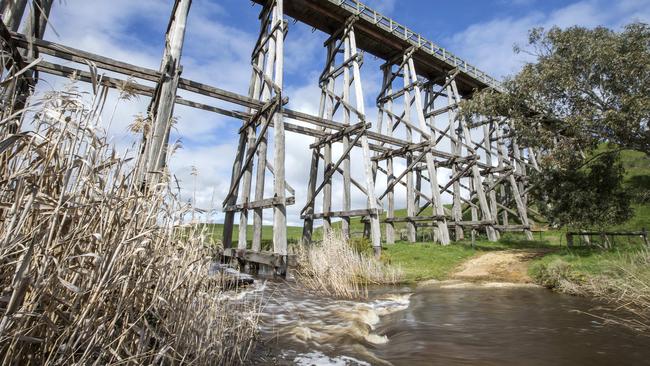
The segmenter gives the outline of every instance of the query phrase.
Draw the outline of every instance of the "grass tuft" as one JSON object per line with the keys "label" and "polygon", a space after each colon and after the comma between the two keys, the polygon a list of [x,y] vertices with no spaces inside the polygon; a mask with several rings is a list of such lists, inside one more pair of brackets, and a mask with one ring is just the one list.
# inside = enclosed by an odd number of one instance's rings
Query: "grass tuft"
{"label": "grass tuft", "polygon": [[359,252],[358,249],[363,248],[363,244],[353,245],[344,238],[340,232],[335,232],[325,237],[321,243],[306,247],[299,247],[297,251],[299,266],[295,275],[297,281],[307,288],[333,297],[354,299],[368,297],[368,285],[394,284],[400,281],[402,277],[401,269],[386,264],[376,259],[366,251]]}

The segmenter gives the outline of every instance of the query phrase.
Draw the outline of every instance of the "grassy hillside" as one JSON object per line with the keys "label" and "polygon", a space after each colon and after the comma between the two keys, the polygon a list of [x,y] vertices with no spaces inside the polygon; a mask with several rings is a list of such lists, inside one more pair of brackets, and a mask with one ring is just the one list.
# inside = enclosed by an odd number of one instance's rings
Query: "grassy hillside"
{"label": "grassy hillside", "polygon": [[621,158],[625,171],[625,185],[635,197],[634,205],[633,203],[634,214],[632,218],[623,224],[617,225],[611,228],[615,230],[638,230],[643,228],[650,230],[650,158],[643,153],[635,151],[622,151]]}

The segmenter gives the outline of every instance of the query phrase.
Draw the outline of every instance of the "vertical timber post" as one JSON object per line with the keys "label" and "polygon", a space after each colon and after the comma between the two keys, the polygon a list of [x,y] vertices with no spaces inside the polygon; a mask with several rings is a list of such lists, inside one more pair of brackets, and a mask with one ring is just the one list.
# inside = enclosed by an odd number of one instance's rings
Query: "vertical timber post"
{"label": "vertical timber post", "polygon": [[[460,177],[453,182],[452,215],[455,223],[454,228],[456,241],[463,240],[464,238],[464,232],[463,227],[459,224],[462,220],[461,193],[460,184]],[[459,128],[456,127],[457,122],[452,108],[448,114],[450,130],[449,132],[452,137],[450,141],[452,153],[457,157],[461,156],[462,147],[460,141],[460,137]],[[451,87],[447,86],[446,90],[448,106],[453,106],[455,102],[452,94]],[[458,163],[453,162],[451,167],[452,177],[456,177],[458,170]],[[447,80],[447,84],[450,84],[451,80],[448,76]]]}
{"label": "vertical timber post", "polygon": [[47,23],[54,0],[34,0],[33,5],[23,31],[25,35],[37,38],[42,39],[46,30]]}
{"label": "vertical timber post", "polygon": [[[326,87],[322,89],[326,96],[326,103],[328,103],[326,108],[328,118],[332,118],[334,114],[334,99],[333,95],[335,88],[336,79],[331,76],[327,78]],[[328,213],[331,211],[332,203],[332,185],[331,180],[325,181],[322,206],[323,213]],[[324,148],[324,172],[325,172],[332,168],[332,144],[328,142]],[[334,67],[333,63],[338,51],[331,42],[328,46],[328,55],[326,68],[329,72],[333,71]],[[323,216],[323,236],[331,235],[332,231],[332,225],[330,215]]]}
{"label": "vertical timber post", "polygon": [[[471,168],[472,177],[470,187],[473,187],[474,190],[478,199],[480,209],[483,220],[487,222],[486,229],[487,236],[489,241],[497,241],[498,239],[494,226],[494,222],[490,211],[481,179],[479,168],[477,164],[473,164]],[[472,141],[471,135],[466,123],[459,119],[462,128],[463,136],[467,144],[468,149]],[[456,103],[459,104],[461,100],[455,81],[452,81],[451,86]],[[476,154],[475,150],[469,152]],[[474,211],[472,213],[474,216]]]}
{"label": "vertical timber post", "polygon": [[[276,38],[278,34],[269,34],[269,30],[264,22],[262,22],[263,29],[260,31],[265,37],[269,37],[267,43],[266,66],[264,63],[264,56],[263,49],[258,48],[257,67],[253,69],[258,75],[261,86],[252,97],[266,103],[271,99],[271,93],[274,86],[269,84],[266,80],[273,80],[274,69],[276,64],[276,47],[277,43]],[[259,136],[260,142],[257,152],[257,165],[255,187],[255,195],[254,199],[256,202],[261,201],[264,197],[265,180],[267,165],[267,151],[268,131]],[[263,226],[263,208],[254,208],[253,226],[252,251],[261,251],[261,246]],[[248,200],[250,193],[250,187],[252,176],[252,164],[249,177],[245,176],[244,186],[242,196],[244,200]],[[243,223],[239,227],[240,235],[247,236],[247,212],[243,209],[240,213],[240,219]],[[271,21],[272,27],[282,21],[284,15],[280,14],[278,18],[277,11],[273,11],[271,15]],[[246,248],[245,242],[242,249]],[[248,146],[252,146],[253,142]]]}
{"label": "vertical timber post", "polygon": [[160,70],[163,76],[158,86],[157,94],[152,101],[152,108],[151,108],[153,124],[151,128],[151,137],[146,139],[144,172],[146,184],[151,187],[156,184],[155,174],[160,175],[166,163],[167,147],[169,140],[178,84],[182,68],[180,64],[187,20],[192,0],[176,0],[174,7],[174,12],[167,31],[165,50]]}
{"label": "vertical timber post", "polygon": [[[320,148],[312,150],[312,156],[310,166],[310,171],[307,189],[307,201],[310,202],[306,207],[301,244],[306,245],[311,244],[313,234],[315,198],[317,180],[320,161]],[[323,118],[328,104],[329,96],[324,89],[321,89],[321,96],[319,106],[319,117]],[[326,60],[329,60],[332,52],[332,44],[327,44],[327,51]],[[325,70],[332,70],[331,66],[326,62]],[[328,78],[327,87],[329,87],[329,82],[330,78]],[[318,137],[316,137],[315,142],[319,141]],[[324,231],[323,236],[327,235]],[[323,169],[327,169],[326,165]]]}
{"label": "vertical timber post", "polygon": [[[483,123],[483,127],[484,143],[483,143],[486,156],[486,163],[488,166],[489,171],[486,177],[486,182],[488,182],[491,188],[488,194],[490,210],[493,219],[496,223],[498,219],[498,209],[496,195],[496,188],[491,186],[495,181],[494,175],[492,171],[493,167],[493,159],[492,140],[491,138],[493,129],[492,127],[493,123]],[[500,234],[498,230],[496,232],[497,238],[499,238]]]}
{"label": "vertical timber post", "polygon": [[[313,225],[313,205],[319,193],[323,189],[323,213],[317,216],[323,217],[323,227],[324,235],[328,235],[331,230],[330,217],[341,217],[343,221],[343,235],[349,239],[349,219],[354,216],[368,216],[370,224],[368,235],[371,238],[375,254],[379,254],[381,249],[377,199],[374,189],[374,166],[371,161],[370,147],[366,133],[369,126],[366,122],[365,110],[359,63],[362,55],[358,53],[353,25],[357,18],[352,15],[345,23],[344,27],[334,33],[325,43],[328,48],[326,63],[319,80],[322,93],[319,114],[331,120],[339,107],[343,108],[343,124],[345,128],[333,133],[326,128],[320,130],[325,133],[310,147],[320,156],[320,148],[324,147],[324,181],[315,189],[314,176],[318,169],[318,160],[313,155],[310,177],[308,200],[301,213],[308,227]],[[359,142],[363,155],[363,170],[366,184],[362,185],[350,176],[350,152]],[[343,175],[343,212],[331,212],[332,176],[338,172]],[[351,211],[351,194],[350,190],[352,183],[367,196],[367,211],[359,215],[359,210]],[[332,144],[336,142],[342,142],[344,151],[335,164],[332,164]],[[336,78],[343,75],[342,96],[336,95],[334,86]],[[336,67],[337,55],[342,52],[344,57],[343,63]],[[303,243],[310,235],[310,227],[303,229]],[[354,117],[357,123],[353,126],[351,122]],[[356,134],[353,141],[348,137]],[[354,104],[352,100],[352,92],[354,92]],[[343,169],[339,168],[343,163]]]}
{"label": "vertical timber post", "polygon": [[[404,54],[403,65],[404,101],[404,118],[407,122],[411,120],[412,99],[409,91],[410,85],[410,78],[408,60],[409,55]],[[413,170],[411,169],[407,172],[406,179],[407,188],[406,191],[407,217],[411,218],[416,216],[415,199],[415,192]],[[412,243],[416,242],[417,238],[417,229],[414,221],[410,220],[406,223],[407,229],[407,240]],[[410,126],[406,126],[406,138],[408,143],[413,143],[412,129]],[[411,166],[414,154],[410,153],[407,156],[407,166]]]}
{"label": "vertical timber post", "polygon": [[[429,139],[429,144],[428,149],[424,150],[429,179],[431,186],[433,206],[433,212],[436,217],[438,239],[442,245],[448,245],[450,241],[446,219],[437,177],[437,168],[431,150],[435,148],[436,142],[434,131],[431,128],[431,135]],[[422,131],[427,131],[426,119],[424,115],[424,107],[422,101],[422,97],[412,56],[409,56],[407,63],[408,65],[404,72],[410,74],[405,76],[410,78],[410,83],[413,87],[417,117],[419,122],[419,126]],[[427,138],[421,134],[421,142]]]}
{"label": "vertical timber post", "polygon": [[[350,157],[348,154],[343,161],[343,211],[349,212],[351,208],[351,162]],[[349,68],[346,64],[343,70],[344,79],[343,80],[343,103],[344,119],[343,123],[346,125],[350,125],[351,114],[352,112],[350,108],[350,72]],[[342,216],[342,233],[345,238],[350,239],[350,217],[346,216]],[[347,34],[349,36],[344,38],[344,62],[347,62],[351,56],[351,46],[350,42],[351,34]],[[349,135],[345,135],[342,140],[343,142],[343,148],[346,152],[349,148],[350,142]],[[355,86],[358,82],[358,80],[354,80]],[[349,32],[352,33],[353,29]]]}
{"label": "vertical timber post", "polygon": [[[533,240],[532,233],[530,229],[530,224],[528,219],[526,207],[522,199],[517,182],[516,183],[514,166],[517,164],[516,160],[511,163],[509,172],[507,172],[508,176],[508,180],[510,184],[510,191],[515,201],[516,206],[518,215],[520,220],[525,229],[524,230],[527,240]],[[502,142],[498,145],[501,150],[500,153],[504,158],[507,156],[504,145]],[[498,138],[499,142],[503,138],[500,131],[498,131]]]}
{"label": "vertical timber post", "polygon": [[[285,135],[282,109],[285,102],[282,97],[283,75],[283,55],[285,28],[282,0],[271,0],[265,4],[260,14],[260,33],[251,57],[251,65],[253,69],[249,91],[250,98],[259,102],[258,106],[250,108],[250,118],[244,119],[239,131],[240,135],[239,147],[233,168],[230,190],[223,203],[226,214],[223,237],[224,248],[231,248],[235,213],[240,212],[239,238],[236,257],[248,250],[247,245],[248,213],[251,209],[254,213],[253,227],[252,252],[261,252],[263,209],[273,209],[273,253],[286,259],[287,251],[286,223],[287,185],[285,178]],[[274,176],[273,198],[263,199],[265,178],[267,168]],[[267,142],[268,130],[272,125],[273,131],[274,162],[270,163],[267,159],[268,146]],[[257,158],[255,199],[250,201],[253,170]],[[276,265],[279,272],[286,270],[286,261]],[[241,193],[238,189],[243,184]],[[237,205],[239,195],[241,202]]]}
{"label": "vertical timber post", "polygon": [[26,7],[28,0],[3,0],[0,4],[0,10],[2,15],[2,19],[8,29],[15,32],[18,31],[21,22],[25,12]]}
{"label": "vertical timber post", "polygon": [[286,203],[285,158],[285,138],[284,119],[282,109],[283,66],[285,23],[283,17],[284,11],[283,0],[276,0],[275,13],[276,11],[277,23],[275,28],[276,37],[275,87],[278,88],[276,96],[280,98],[280,106],[274,116],[274,164],[275,168],[274,181],[274,197],[278,199],[278,203],[274,206],[273,223],[273,239],[274,253],[285,256],[287,255],[287,234]]}
{"label": "vertical timber post", "polygon": [[[387,194],[387,211],[386,216],[389,220],[385,225],[386,244],[395,244],[395,225],[393,221],[389,221],[395,217],[394,188],[390,188]],[[393,110],[393,104],[392,97],[384,102],[380,102],[381,94],[378,99],[378,111],[379,115],[378,120],[383,121],[383,115],[386,114],[387,120],[387,124],[386,133],[389,137],[393,136],[394,123],[392,114]],[[383,66],[383,90],[385,90],[388,95],[392,94],[392,64],[387,64]],[[394,185],[395,178],[394,174],[393,157],[391,156],[386,159],[386,166],[387,186]],[[382,133],[381,129],[379,129],[378,133]]]}
{"label": "vertical timber post", "polygon": [[[375,256],[379,257],[381,254],[381,236],[379,218],[378,202],[375,193],[375,183],[373,177],[370,148],[365,131],[362,131],[361,142],[363,154],[363,160],[365,173],[368,208],[370,212],[369,216],[370,224],[370,236]],[[352,61],[355,90],[355,97],[357,105],[357,109],[360,115],[358,118],[365,122],[365,105],[362,87],[360,69],[357,57]],[[356,56],[358,53],[354,29],[352,29],[349,36],[350,40],[351,53]]]}

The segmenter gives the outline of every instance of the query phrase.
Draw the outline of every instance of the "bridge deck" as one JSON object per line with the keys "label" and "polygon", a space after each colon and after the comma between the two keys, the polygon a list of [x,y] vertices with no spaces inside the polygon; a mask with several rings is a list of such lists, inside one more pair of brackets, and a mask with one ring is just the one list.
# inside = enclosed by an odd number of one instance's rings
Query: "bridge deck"
{"label": "bridge deck", "polygon": [[[385,60],[389,60],[398,55],[411,46],[419,46],[414,58],[417,73],[433,81],[440,80],[451,70],[457,68],[461,71],[456,80],[461,93],[467,94],[478,88],[492,87],[500,89],[500,82],[446,50],[404,26],[368,7],[356,0],[284,0],[284,11],[286,15],[326,33],[331,34],[343,26],[346,19],[355,14],[359,14],[359,20],[356,27],[357,46],[365,51]],[[259,4],[264,4],[266,0],[252,0]]]}

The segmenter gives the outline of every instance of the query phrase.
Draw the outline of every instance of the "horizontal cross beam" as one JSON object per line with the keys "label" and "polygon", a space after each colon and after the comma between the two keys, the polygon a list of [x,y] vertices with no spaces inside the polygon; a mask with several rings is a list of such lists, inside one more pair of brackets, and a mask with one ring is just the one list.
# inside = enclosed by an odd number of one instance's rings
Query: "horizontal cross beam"
{"label": "horizontal cross beam", "polygon": [[317,142],[310,145],[310,149],[317,149],[325,145],[330,144],[339,140],[346,136],[357,133],[362,133],[366,130],[371,128],[372,125],[369,123],[361,122],[354,125],[347,127],[344,129],[332,134],[328,134],[326,137],[322,138]]}
{"label": "horizontal cross beam", "polygon": [[275,207],[277,205],[291,205],[295,204],[295,197],[288,197],[284,198],[276,197],[251,202],[227,206],[223,208],[223,212],[228,212],[262,208],[262,209]]}
{"label": "horizontal cross beam", "polygon": [[302,214],[301,219],[311,218],[312,219],[332,218],[339,217],[358,217],[378,215],[382,214],[384,210],[378,209],[358,209],[360,210],[338,211],[332,211],[323,213],[309,214]]}

